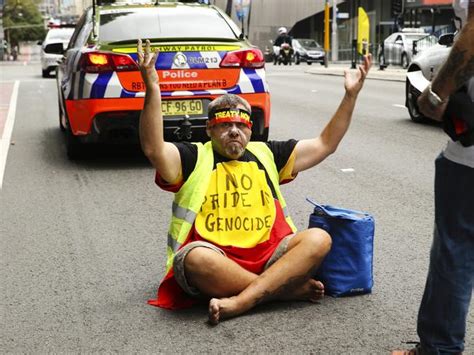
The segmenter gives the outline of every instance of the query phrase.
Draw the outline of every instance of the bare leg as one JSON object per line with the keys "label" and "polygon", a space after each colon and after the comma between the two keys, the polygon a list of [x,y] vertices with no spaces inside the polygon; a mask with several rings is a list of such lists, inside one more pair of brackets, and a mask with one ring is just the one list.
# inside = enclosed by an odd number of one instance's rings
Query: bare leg
{"label": "bare leg", "polygon": [[288,251],[260,276],[246,279],[249,283],[247,287],[236,296],[228,298],[212,298],[209,304],[209,321],[213,324],[217,324],[220,320],[238,315],[247,311],[262,302],[278,299],[307,299],[314,301],[325,291],[321,282],[309,279],[310,274],[322,261],[331,248],[331,237],[322,229],[312,228],[299,233],[291,240]]}
{"label": "bare leg", "polygon": [[249,285],[254,280],[259,276],[246,270],[232,260],[207,248],[196,248],[191,250],[185,259],[185,272],[187,280],[190,284],[199,289],[202,293],[211,297],[229,297],[237,295]]}

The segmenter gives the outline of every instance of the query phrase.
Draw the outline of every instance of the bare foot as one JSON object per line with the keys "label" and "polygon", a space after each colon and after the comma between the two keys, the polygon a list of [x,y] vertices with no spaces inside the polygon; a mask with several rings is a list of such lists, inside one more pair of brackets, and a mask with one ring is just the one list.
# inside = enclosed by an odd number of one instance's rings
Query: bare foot
{"label": "bare foot", "polygon": [[208,312],[209,319],[209,323],[213,325],[218,325],[219,321],[242,313],[246,310],[240,308],[234,296],[230,298],[224,298],[220,299],[216,298],[212,298],[209,303],[209,314]]}
{"label": "bare foot", "polygon": [[284,296],[284,299],[289,300],[301,300],[305,301],[316,302],[324,296],[324,286],[322,282],[313,279],[309,279],[303,284],[292,292],[286,296]]}

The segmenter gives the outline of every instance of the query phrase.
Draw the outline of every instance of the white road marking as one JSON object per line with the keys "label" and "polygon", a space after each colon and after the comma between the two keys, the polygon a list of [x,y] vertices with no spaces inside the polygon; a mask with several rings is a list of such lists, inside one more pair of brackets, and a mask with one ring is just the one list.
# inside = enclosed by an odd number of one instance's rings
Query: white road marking
{"label": "white road marking", "polygon": [[392,106],[405,109],[406,108],[405,105],[397,104],[392,104]]}
{"label": "white road marking", "polygon": [[352,168],[344,168],[339,170],[341,170],[341,171],[345,173],[353,172],[356,170]]}
{"label": "white road marking", "polygon": [[9,108],[4,128],[2,137],[0,137],[0,191],[3,184],[3,180],[6,163],[8,152],[10,145],[11,137],[13,129],[15,116],[16,112],[16,108],[18,93],[19,84],[20,82],[16,80],[13,88],[10,100]]}
{"label": "white road marking", "polygon": [[318,92],[318,90],[314,89],[310,91],[314,93]]}

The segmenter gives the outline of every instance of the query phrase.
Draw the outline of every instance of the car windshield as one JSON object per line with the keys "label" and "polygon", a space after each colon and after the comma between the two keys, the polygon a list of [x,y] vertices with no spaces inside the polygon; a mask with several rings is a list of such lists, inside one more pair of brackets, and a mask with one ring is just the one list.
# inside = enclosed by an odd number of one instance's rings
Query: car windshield
{"label": "car windshield", "polygon": [[299,43],[304,47],[312,48],[319,47],[321,46],[314,40],[310,39],[309,39],[298,39]]}
{"label": "car windshield", "polygon": [[100,18],[100,26],[99,35],[102,41],[108,42],[132,40],[139,38],[145,39],[150,38],[191,38],[195,39],[204,38],[220,38],[232,40],[237,40],[236,32],[237,28],[232,29],[225,19],[216,11],[207,7],[172,7],[154,8],[139,8],[122,10],[118,9],[102,10]]}
{"label": "car windshield", "polygon": [[405,35],[407,42],[412,42],[419,39],[427,36],[428,35],[423,33],[421,34],[411,34]]}
{"label": "car windshield", "polygon": [[49,40],[53,39],[62,40],[67,40],[71,37],[74,30],[74,28],[68,28],[66,29],[51,30],[48,32],[47,39]]}

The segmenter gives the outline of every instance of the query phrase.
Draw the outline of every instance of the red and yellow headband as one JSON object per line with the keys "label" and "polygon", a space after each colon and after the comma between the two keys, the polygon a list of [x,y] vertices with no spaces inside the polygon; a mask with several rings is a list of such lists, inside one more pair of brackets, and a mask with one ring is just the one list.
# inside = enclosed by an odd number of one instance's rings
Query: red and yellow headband
{"label": "red and yellow headband", "polygon": [[250,114],[248,111],[241,109],[221,109],[214,112],[212,117],[209,117],[209,124],[212,126],[220,123],[229,122],[239,122],[244,123],[250,128],[252,127],[252,123],[250,120]]}

